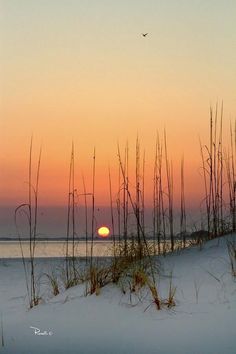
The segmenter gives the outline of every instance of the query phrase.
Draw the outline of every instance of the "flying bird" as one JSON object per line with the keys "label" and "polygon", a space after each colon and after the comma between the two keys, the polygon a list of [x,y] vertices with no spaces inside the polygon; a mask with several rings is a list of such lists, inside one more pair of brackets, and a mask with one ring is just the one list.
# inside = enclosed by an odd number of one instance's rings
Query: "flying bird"
{"label": "flying bird", "polygon": [[145,37],[149,34],[147,33],[142,33],[142,36]]}

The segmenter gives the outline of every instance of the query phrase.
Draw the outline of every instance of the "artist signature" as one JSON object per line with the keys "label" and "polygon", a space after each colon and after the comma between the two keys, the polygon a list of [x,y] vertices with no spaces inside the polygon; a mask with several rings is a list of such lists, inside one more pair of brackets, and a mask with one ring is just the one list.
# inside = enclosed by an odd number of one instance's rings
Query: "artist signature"
{"label": "artist signature", "polygon": [[31,326],[29,327],[34,330],[34,334],[36,335],[43,336],[52,336],[53,334],[53,332],[51,330],[47,331],[41,331],[39,328]]}

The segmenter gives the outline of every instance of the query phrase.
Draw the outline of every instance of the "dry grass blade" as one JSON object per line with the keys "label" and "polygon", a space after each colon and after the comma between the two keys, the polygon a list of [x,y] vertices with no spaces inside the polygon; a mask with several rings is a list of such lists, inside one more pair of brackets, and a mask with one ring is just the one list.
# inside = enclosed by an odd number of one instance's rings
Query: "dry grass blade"
{"label": "dry grass blade", "polygon": [[145,271],[141,269],[135,269],[132,275],[132,282],[131,291],[133,292],[137,292],[143,287],[147,284],[148,279],[147,275]]}
{"label": "dry grass blade", "polygon": [[57,277],[53,274],[49,275],[51,274],[45,274],[49,280],[52,290],[53,295],[56,296],[59,294],[59,286]]}
{"label": "dry grass blade", "polygon": [[172,274],[171,274],[169,286],[168,297],[164,302],[165,306],[166,304],[168,308],[174,307],[176,304],[174,299],[176,291],[177,288],[173,286],[172,281]]}
{"label": "dry grass blade", "polygon": [[93,265],[89,270],[87,280],[89,283],[89,287],[86,295],[90,295],[94,294],[99,295],[100,293],[100,289],[111,282],[112,282],[112,274],[111,267],[107,267],[103,266],[101,267]]}
{"label": "dry grass blade", "polygon": [[228,251],[231,267],[231,272],[234,277],[236,277],[236,243],[232,241],[228,241],[227,243]]}
{"label": "dry grass blade", "polygon": [[147,283],[149,289],[151,293],[153,300],[153,302],[156,306],[157,310],[161,310],[161,301],[159,296],[157,287],[152,281],[148,280]]}

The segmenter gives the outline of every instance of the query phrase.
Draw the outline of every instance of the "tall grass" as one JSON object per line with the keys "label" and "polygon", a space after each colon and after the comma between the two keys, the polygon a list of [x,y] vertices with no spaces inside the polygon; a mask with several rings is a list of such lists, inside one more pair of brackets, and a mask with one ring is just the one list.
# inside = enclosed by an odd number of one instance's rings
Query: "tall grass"
{"label": "tall grass", "polygon": [[120,163],[118,166],[118,189],[116,201],[117,218],[118,230],[118,241],[120,244],[121,240],[121,178]]}
{"label": "tall grass", "polygon": [[85,216],[85,232],[86,248],[86,265],[88,261],[88,210],[87,195],[86,186],[85,182],[84,175],[82,175],[83,185],[84,202]]}
{"label": "tall grass", "polygon": [[[137,228],[139,230],[141,238],[139,239],[138,240],[138,244],[141,244],[141,239],[148,254],[149,254],[147,241],[145,235],[144,231],[141,224],[139,215],[137,213],[137,206],[134,201],[129,188],[129,182],[128,177],[126,174],[126,158],[123,165],[123,163],[121,157],[120,150],[118,144],[118,157],[122,175],[123,179],[125,182],[125,197],[126,195],[125,201],[125,205],[127,206],[129,201],[133,212],[135,216]],[[127,229],[125,234],[124,232],[124,237],[125,251],[127,247]],[[127,208],[126,210],[125,217],[127,212],[128,214],[128,212]],[[124,225],[127,227],[127,224]]]}
{"label": "tall grass", "polygon": [[90,267],[92,270],[93,262],[93,250],[94,234],[95,232],[94,228],[95,224],[95,183],[96,165],[96,152],[94,147],[93,155],[93,159],[92,178],[92,209],[91,228],[91,241],[90,260]]}
{"label": "tall grass", "polygon": [[140,144],[139,139],[137,136],[136,143],[136,162],[135,175],[136,183],[135,187],[136,191],[135,210],[136,222],[136,233],[139,246],[141,242],[140,230],[139,225],[141,224],[140,211],[140,192],[141,194],[140,185]]}
{"label": "tall grass", "polygon": [[113,246],[114,252],[114,257],[116,257],[115,248],[116,250],[116,242],[115,233],[114,216],[113,200],[112,197],[112,184],[111,177],[110,166],[108,170],[109,178],[109,187],[110,203],[110,209],[111,217],[112,233]]}
{"label": "tall grass", "polygon": [[[177,249],[174,226],[174,171],[168,148],[167,135],[165,129],[162,138],[157,132],[152,180],[152,207],[153,239],[151,240],[145,224],[145,197],[147,180],[145,175],[146,159],[138,135],[135,144],[135,151],[133,159],[127,142],[122,153],[119,144],[117,145],[118,165],[118,192],[113,196],[114,186],[110,166],[108,170],[108,184],[110,203],[110,212],[113,249],[113,259],[110,265],[102,264],[95,260],[94,251],[94,241],[96,229],[95,207],[96,179],[96,151],[94,147],[93,153],[91,193],[88,194],[84,176],[82,174],[82,185],[83,193],[76,194],[75,183],[75,161],[74,142],[71,148],[69,169],[66,234],[66,288],[78,284],[79,276],[76,266],[76,196],[83,196],[84,200],[85,235],[86,247],[86,274],[85,278],[89,285],[87,293],[99,293],[102,287],[110,282],[117,283],[123,274],[127,275],[131,265],[147,263],[149,273],[146,281],[141,269],[135,269],[133,281],[138,287],[145,283],[152,295],[157,308],[160,309],[162,304],[158,290],[154,266],[155,256]],[[230,145],[227,152],[223,157],[223,104],[219,115],[217,106],[214,112],[210,109],[209,140],[207,144],[200,143],[204,189],[204,201],[206,214],[208,237],[215,237],[223,234],[226,230],[225,213],[225,175],[228,188],[230,218],[233,232],[236,228],[236,127],[230,127]],[[39,178],[41,159],[41,148],[38,158],[36,172],[36,178],[33,184],[32,151],[32,139],[31,139],[29,155],[28,182],[28,201],[17,208],[15,212],[16,225],[18,212],[23,211],[26,216],[29,229],[30,267],[30,281],[26,283],[30,307],[37,305],[39,300],[35,271],[35,251],[37,239]],[[187,246],[186,236],[187,232],[185,193],[184,157],[182,157],[180,168],[180,234],[182,248]],[[170,282],[168,301],[169,306],[174,305],[175,289]],[[59,290],[54,278],[49,276],[55,295]],[[27,279],[27,269],[19,232],[19,238],[26,277]],[[88,195],[91,195],[91,213],[88,212]],[[68,248],[72,238],[72,255]],[[116,200],[116,214],[114,205]]]}
{"label": "tall grass", "polygon": [[142,227],[145,234],[145,157],[145,149],[143,152],[143,157],[142,174],[142,184],[141,203],[142,207],[141,214],[141,221]]}
{"label": "tall grass", "polygon": [[223,112],[223,104],[221,105],[220,122],[219,121],[218,105],[215,109],[215,114],[211,107],[210,112],[209,142],[209,144],[203,146],[200,140],[200,146],[202,163],[205,191],[205,202],[207,218],[207,226],[209,237],[216,237],[224,233],[223,196],[223,146],[222,148],[223,140],[222,130]]}
{"label": "tall grass", "polygon": [[236,230],[236,121],[235,121],[234,125],[234,129],[233,131],[232,124],[230,124],[230,146],[228,149],[226,156],[225,162],[227,177],[227,181],[229,197],[229,205],[232,230],[234,233]]}
{"label": "tall grass", "polygon": [[[157,133],[156,141],[155,146],[154,172],[153,179],[153,230],[154,248],[154,252],[156,252],[156,242],[158,249],[158,253],[159,255],[162,251],[164,255],[166,252],[166,223],[165,208],[164,195],[165,195],[163,183],[163,148],[162,143],[159,137],[159,133]],[[160,246],[162,242],[162,247]]]}
{"label": "tall grass", "polygon": [[173,168],[172,161],[170,161],[168,155],[167,142],[166,131],[164,131],[164,136],[165,156],[166,171],[167,183],[167,188],[168,208],[168,217],[169,229],[171,245],[171,250],[173,253],[174,249],[174,225],[173,206]]}
{"label": "tall grass", "polygon": [[[35,184],[33,184],[32,177],[32,164],[33,142],[33,138],[31,137],[29,153],[28,178],[28,202],[20,205],[15,209],[15,223],[17,230],[19,242],[20,243],[21,255],[23,263],[26,281],[27,289],[29,304],[30,308],[36,306],[39,302],[39,298],[35,272],[35,251],[37,239],[38,215],[38,205],[39,183],[39,177],[41,161],[41,157],[42,149],[40,148],[36,171],[36,179]],[[17,220],[18,214],[22,210],[27,219],[28,226],[29,232],[29,251],[30,273],[29,282],[28,279],[28,275],[24,252],[23,251],[21,236],[19,229]]]}
{"label": "tall grass", "polygon": [[[75,283],[76,276],[75,255],[75,237],[76,233],[75,226],[75,178],[74,173],[75,175],[74,164],[74,143],[72,142],[71,152],[70,159],[69,176],[68,187],[68,193],[67,216],[67,220],[66,243],[66,286],[67,288],[71,286]],[[69,252],[70,239],[72,235],[72,257]]]}
{"label": "tall grass", "polygon": [[182,157],[181,162],[181,197],[180,208],[181,212],[180,217],[180,234],[182,241],[183,246],[185,249],[186,245],[186,217],[185,198],[185,193],[184,174],[184,157]]}

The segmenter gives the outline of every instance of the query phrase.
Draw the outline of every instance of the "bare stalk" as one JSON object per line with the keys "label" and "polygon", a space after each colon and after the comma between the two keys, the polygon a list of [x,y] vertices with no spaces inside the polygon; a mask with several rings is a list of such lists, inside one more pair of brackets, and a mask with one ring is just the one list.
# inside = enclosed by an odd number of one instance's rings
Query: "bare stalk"
{"label": "bare stalk", "polygon": [[93,169],[92,186],[92,214],[91,231],[91,244],[90,261],[90,269],[92,269],[93,263],[93,250],[94,234],[95,216],[95,175],[96,169],[95,171],[96,165],[96,154],[95,149],[94,147],[93,156]]}
{"label": "bare stalk", "polygon": [[168,199],[168,210],[169,224],[169,228],[171,244],[171,250],[173,253],[174,249],[174,234],[173,215],[173,172],[172,163],[169,162],[168,155],[167,146],[166,131],[164,131],[164,135],[165,153],[166,173],[167,177],[167,181]]}
{"label": "bare stalk", "polygon": [[[140,145],[138,137],[137,136],[136,143],[136,169],[135,173],[136,179],[136,202],[135,204],[136,222],[137,238],[140,251],[141,253],[141,249],[140,245],[141,243],[140,235],[140,231],[139,227],[140,223]],[[141,259],[141,254],[140,257]]]}
{"label": "bare stalk", "polygon": [[142,205],[141,220],[142,228],[144,231],[145,233],[145,150],[143,153],[143,163],[142,180]]}
{"label": "bare stalk", "polygon": [[75,259],[75,233],[76,235],[75,226],[75,185],[74,172],[75,174],[74,167],[74,144],[72,141],[71,165],[71,174],[72,182],[71,180],[72,186],[72,260],[73,276],[74,280],[76,278]]}
{"label": "bare stalk", "polygon": [[70,265],[69,246],[70,230],[70,226],[71,210],[72,186],[72,174],[73,154],[73,145],[72,143],[72,147],[70,159],[69,178],[68,189],[68,193],[67,212],[67,221],[66,240],[66,281],[67,285],[69,284],[70,276]]}
{"label": "bare stalk", "polygon": [[112,231],[113,246],[114,252],[114,257],[116,256],[115,252],[116,248],[115,249],[116,244],[115,235],[114,218],[113,206],[112,195],[112,185],[111,181],[110,166],[109,169],[109,184],[110,200],[110,209],[111,215]]}
{"label": "bare stalk", "polygon": [[[35,273],[35,251],[37,236],[38,202],[39,180],[39,175],[41,160],[41,147],[40,150],[36,173],[36,183],[34,187],[32,180],[32,158],[33,142],[33,138],[31,137],[29,153],[29,157],[28,178],[29,178],[28,185],[28,203],[22,204],[15,209],[15,223],[18,235],[20,245],[21,253],[24,269],[26,281],[27,292],[29,300],[29,304],[30,308],[37,305],[39,300],[37,295],[37,291]],[[17,223],[17,213],[22,210],[27,217],[27,221],[29,228],[29,252],[30,274],[30,279],[28,284],[28,278],[27,271],[20,234]],[[32,193],[32,189],[34,194],[34,198],[33,200]],[[23,209],[27,207],[27,211]]]}
{"label": "bare stalk", "polygon": [[84,196],[85,213],[85,229],[86,245],[86,265],[88,261],[88,215],[87,198],[86,187],[85,182],[84,175],[82,175],[83,184]]}
{"label": "bare stalk", "polygon": [[119,245],[121,241],[121,177],[120,166],[119,164],[118,177],[118,191],[116,205],[117,203],[117,211],[118,227],[118,235]]}
{"label": "bare stalk", "polygon": [[186,219],[185,200],[185,195],[184,176],[184,157],[182,157],[181,164],[181,207],[180,226],[180,232],[184,249],[186,246]]}

